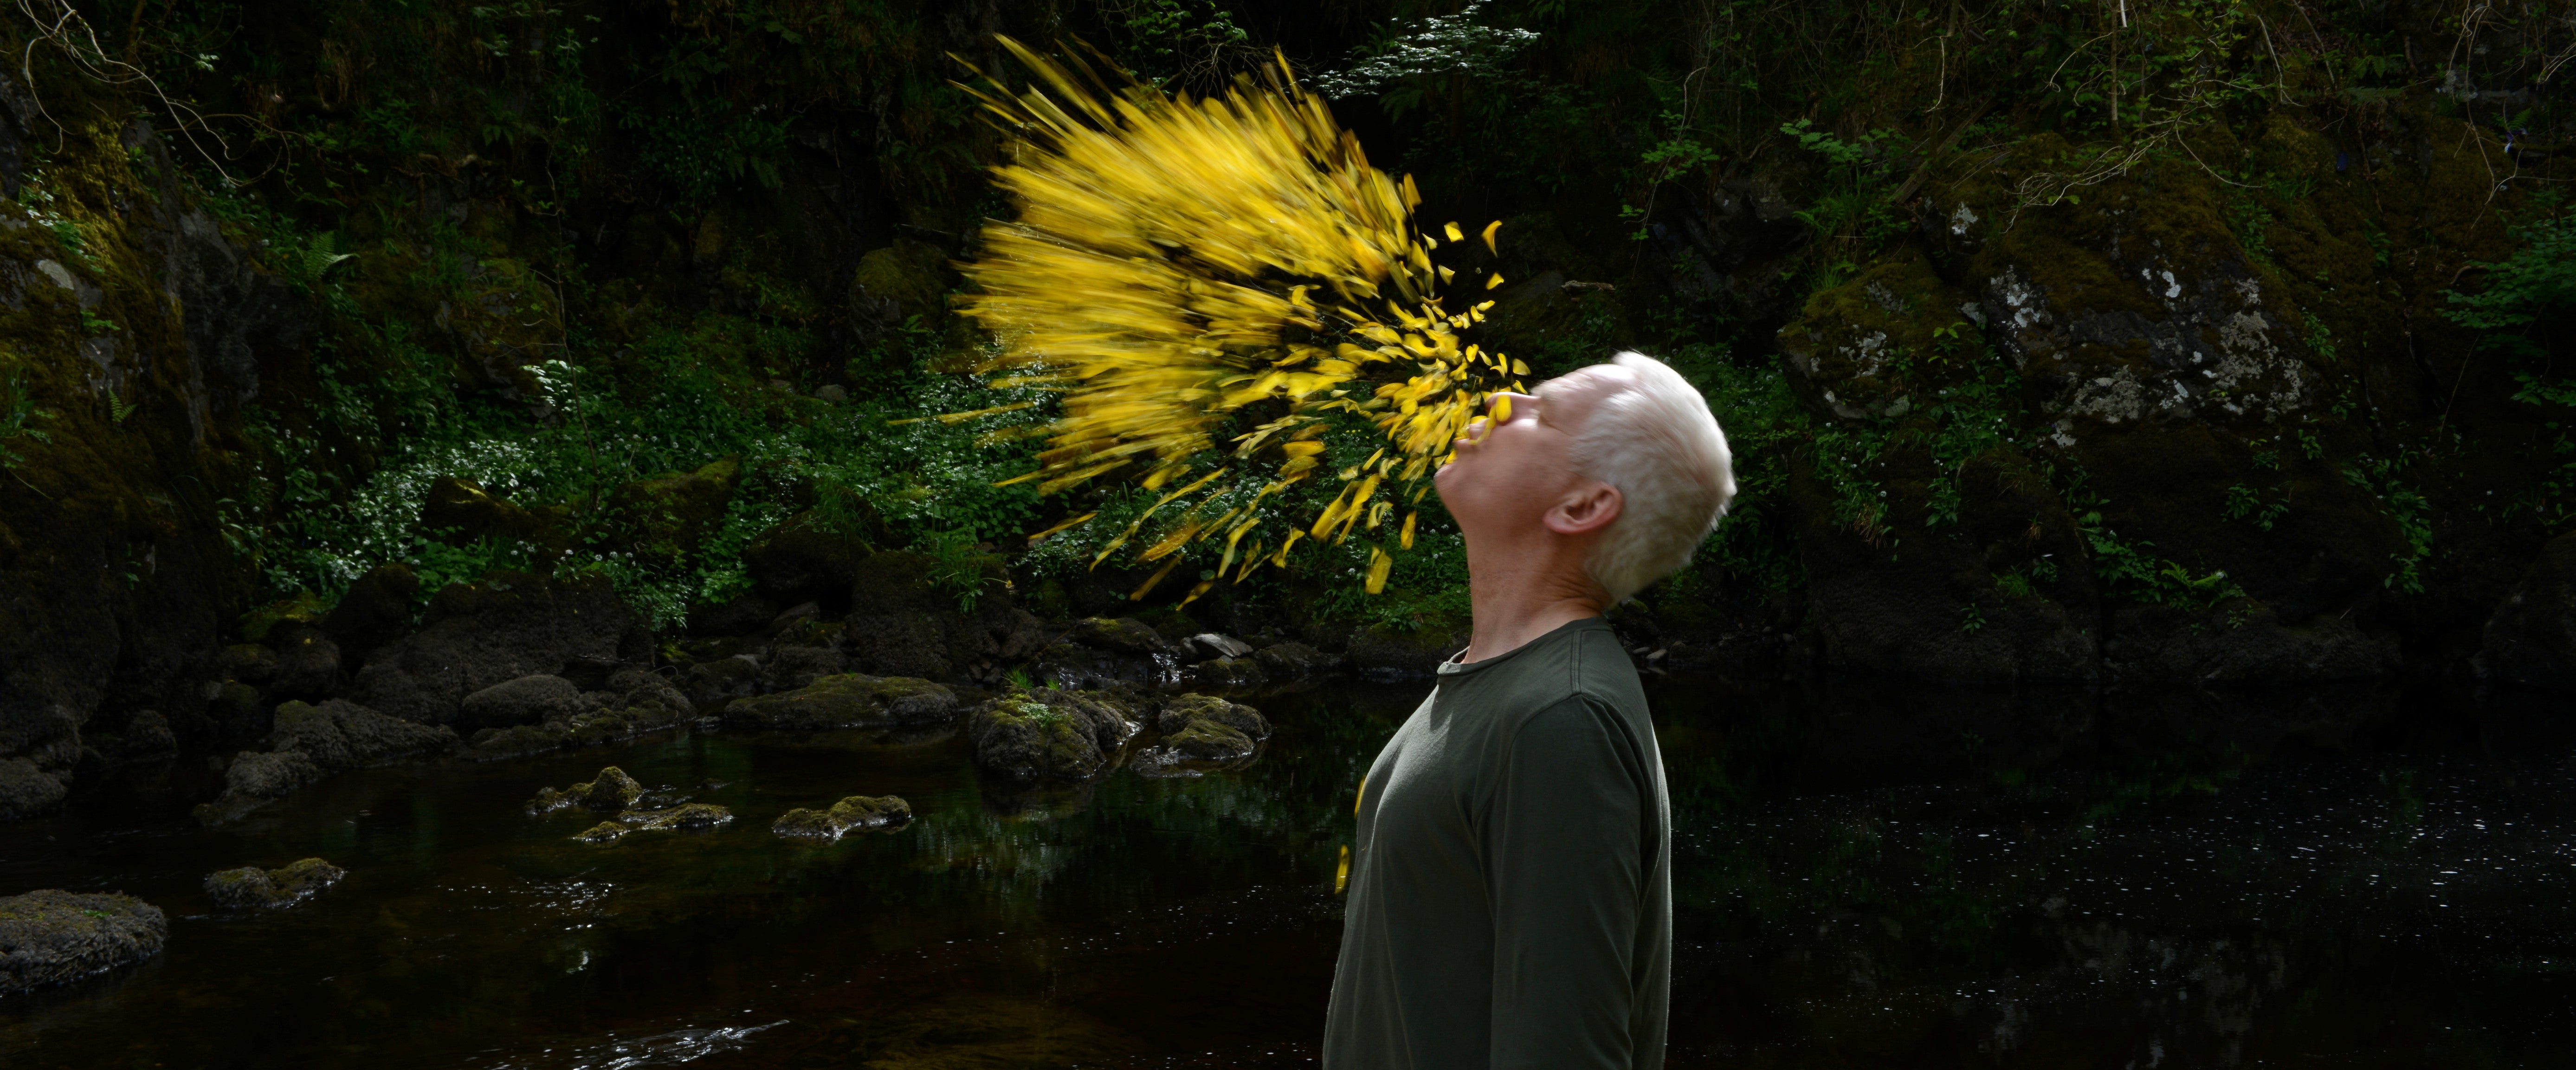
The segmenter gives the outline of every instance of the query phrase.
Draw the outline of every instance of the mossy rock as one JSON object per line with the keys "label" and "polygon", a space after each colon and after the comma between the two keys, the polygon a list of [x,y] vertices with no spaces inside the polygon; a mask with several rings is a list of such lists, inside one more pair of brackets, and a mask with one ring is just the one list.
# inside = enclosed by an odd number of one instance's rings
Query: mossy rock
{"label": "mossy rock", "polygon": [[1155,720],[1163,737],[1136,757],[1135,770],[1145,776],[1194,776],[1211,769],[1236,767],[1254,757],[1260,742],[1271,734],[1271,725],[1256,709],[1213,696],[1192,693],[1166,701]]}
{"label": "mossy rock", "polygon": [[459,300],[442,303],[438,324],[463,342],[467,376],[484,385],[508,389],[527,397],[544,397],[544,391],[529,368],[561,349],[564,335],[562,310],[555,298],[556,288],[521,259],[502,257],[468,261],[467,291]]}
{"label": "mossy rock", "polygon": [[978,706],[968,720],[968,734],[974,743],[978,765],[1014,780],[1084,780],[1104,771],[1140,726],[1129,713],[1130,703],[1116,694],[1097,692],[1076,693],[1043,688],[1025,691],[1017,690]]}
{"label": "mossy rock", "polygon": [[490,492],[474,481],[448,476],[433,481],[421,509],[421,529],[438,539],[455,545],[468,546],[487,540],[530,544],[559,552],[570,547],[570,539],[562,530],[563,515],[559,509],[529,510]]}
{"label": "mossy rock", "polygon": [[946,317],[944,295],[948,288],[944,266],[947,257],[935,246],[908,238],[899,238],[890,246],[868,251],[862,256],[851,284],[850,303],[854,315],[866,326],[881,332],[900,325],[909,317],[919,316],[925,325],[935,326]]}
{"label": "mossy rock", "polygon": [[156,955],[166,943],[169,925],[161,909],[122,894],[85,894],[54,890],[41,890],[0,899],[0,993],[14,993],[67,983]]}
{"label": "mossy rock", "polygon": [[891,795],[879,797],[857,796],[845,797],[826,809],[790,809],[773,823],[773,832],[781,837],[833,841],[853,830],[900,827],[912,821],[912,811],[906,799]]}
{"label": "mossy rock", "polygon": [[634,833],[653,831],[703,831],[730,823],[735,818],[727,808],[712,804],[691,803],[655,810],[630,810],[575,835],[572,839],[589,844],[607,844]]}
{"label": "mossy rock", "polygon": [[727,455],[688,473],[674,472],[622,485],[608,495],[609,508],[620,518],[628,539],[641,555],[674,563],[697,549],[721,524],[743,473],[740,457]]}
{"label": "mossy rock", "polygon": [[320,858],[306,858],[274,870],[246,867],[212,873],[205,879],[204,890],[217,904],[236,909],[280,909],[295,905],[338,882],[346,875],[346,871]]}
{"label": "mossy rock", "polygon": [[917,678],[841,674],[822,677],[797,690],[734,700],[724,708],[722,716],[729,726],[754,729],[803,730],[931,724],[953,719],[959,703],[955,694],[943,685]]}
{"label": "mossy rock", "polygon": [[643,786],[617,766],[602,768],[593,781],[573,785],[566,789],[543,788],[527,807],[529,814],[541,814],[576,806],[597,811],[620,812],[630,807],[645,793]]}
{"label": "mossy rock", "polygon": [[1800,319],[1781,329],[1778,338],[1789,367],[1813,403],[1840,418],[1899,417],[1932,399],[1908,394],[1909,379],[1916,390],[1942,375],[1936,366],[1949,358],[1945,351],[1971,348],[1932,333],[1938,329],[1973,335],[1977,329],[1971,317],[1981,315],[1972,299],[1944,283],[1920,250],[1909,246],[1878,261],[1846,283],[1811,295]]}

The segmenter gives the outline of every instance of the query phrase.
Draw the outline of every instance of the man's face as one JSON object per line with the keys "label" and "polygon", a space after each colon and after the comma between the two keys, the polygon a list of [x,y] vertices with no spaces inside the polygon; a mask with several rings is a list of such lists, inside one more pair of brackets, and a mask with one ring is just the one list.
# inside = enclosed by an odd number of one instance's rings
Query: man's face
{"label": "man's face", "polygon": [[1530,395],[1502,393],[1493,396],[1511,404],[1507,420],[1479,419],[1455,445],[1457,455],[1434,475],[1440,499],[1465,530],[1526,531],[1541,523],[1547,513],[1590,482],[1575,475],[1571,460],[1571,444],[1601,400],[1632,385],[1633,374],[1613,364],[1585,368],[1542,384]]}

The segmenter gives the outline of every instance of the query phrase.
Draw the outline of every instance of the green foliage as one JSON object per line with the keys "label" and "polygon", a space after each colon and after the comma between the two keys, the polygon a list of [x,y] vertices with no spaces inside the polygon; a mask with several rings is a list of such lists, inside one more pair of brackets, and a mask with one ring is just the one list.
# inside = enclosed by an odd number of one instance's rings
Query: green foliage
{"label": "green foliage", "polygon": [[2507,261],[2484,265],[2486,286],[2474,295],[2445,290],[2447,300],[2458,307],[2443,313],[2456,323],[2490,332],[2488,342],[2526,353],[2538,353],[2543,329],[2576,312],[2576,223],[2551,218],[2534,223],[2521,231],[2522,244]]}
{"label": "green foliage", "polygon": [[17,452],[17,442],[22,439],[38,443],[50,443],[51,438],[42,428],[35,426],[36,422],[53,419],[52,413],[37,406],[33,396],[27,389],[23,370],[12,367],[0,384],[0,468],[14,469],[26,461],[26,457]]}
{"label": "green foliage", "polygon": [[2290,507],[2286,495],[2279,501],[2266,501],[2260,493],[2240,483],[2227,488],[2223,513],[2228,520],[2251,520],[2259,529],[2269,532]]}
{"label": "green foliage", "polygon": [[2341,470],[2345,481],[2372,492],[2379,500],[2383,511],[2398,527],[2407,546],[2391,556],[2392,570],[2383,582],[2388,589],[2408,594],[2424,594],[2420,566],[2432,547],[2431,502],[2401,479],[2411,459],[2387,461],[2364,457],[2359,464]]}
{"label": "green foliage", "polygon": [[930,533],[915,544],[913,548],[933,558],[927,577],[934,587],[954,597],[961,613],[972,613],[980,596],[988,587],[1000,582],[991,578],[987,572],[1001,564],[1000,558],[980,547],[971,530]]}

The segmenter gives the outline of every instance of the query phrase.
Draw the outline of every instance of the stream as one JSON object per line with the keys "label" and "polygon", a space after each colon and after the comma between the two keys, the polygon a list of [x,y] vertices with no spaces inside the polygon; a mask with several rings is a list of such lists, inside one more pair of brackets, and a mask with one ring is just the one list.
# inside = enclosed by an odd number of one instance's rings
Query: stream
{"label": "stream", "polygon": [[[47,887],[140,895],[170,915],[168,951],[144,964],[59,989],[0,999],[0,1065],[15,1067],[289,1066],[391,1068],[1298,1066],[1314,1061],[1340,928],[1333,878],[1359,773],[1429,684],[1342,681],[1248,697],[1279,729],[1251,766],[1197,778],[1149,779],[1124,768],[1080,790],[1016,791],[980,779],[963,738],[694,732],[507,762],[407,765],[336,776],[221,830],[201,830],[188,815],[222,780],[206,753],[88,778],[61,814],[0,828],[0,895]],[[2576,1038],[2576,727],[2567,702],[2374,685],[2236,695],[1743,684],[1702,676],[1649,685],[1674,802],[1676,921],[1671,1066],[2555,1066]],[[665,802],[716,802],[737,816],[717,830],[638,833],[601,847],[571,840],[596,814],[524,812],[538,788],[586,781],[619,765]],[[291,910],[219,910],[199,888],[209,871],[310,856],[348,868],[347,880]],[[904,796],[916,821],[817,847],[771,834],[778,814],[856,794]]]}

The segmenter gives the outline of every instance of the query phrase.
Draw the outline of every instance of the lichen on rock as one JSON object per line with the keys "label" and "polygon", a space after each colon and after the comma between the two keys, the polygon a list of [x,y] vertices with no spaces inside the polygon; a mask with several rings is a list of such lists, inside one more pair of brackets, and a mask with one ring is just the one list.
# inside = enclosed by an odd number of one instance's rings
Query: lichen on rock
{"label": "lichen on rock", "polygon": [[346,874],[345,870],[317,857],[303,859],[274,870],[245,867],[213,873],[205,879],[204,890],[217,904],[237,909],[280,909],[295,905],[340,881]]}

